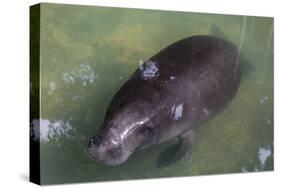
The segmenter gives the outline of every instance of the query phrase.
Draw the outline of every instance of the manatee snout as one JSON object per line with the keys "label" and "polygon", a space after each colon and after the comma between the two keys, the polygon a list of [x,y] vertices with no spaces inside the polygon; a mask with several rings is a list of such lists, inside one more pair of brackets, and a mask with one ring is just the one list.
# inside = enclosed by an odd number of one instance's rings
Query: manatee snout
{"label": "manatee snout", "polygon": [[131,153],[130,152],[125,150],[123,146],[123,144],[119,137],[113,134],[113,132],[109,129],[108,129],[94,136],[90,141],[86,149],[86,154],[92,159],[101,163],[114,166],[122,163],[128,158]]}

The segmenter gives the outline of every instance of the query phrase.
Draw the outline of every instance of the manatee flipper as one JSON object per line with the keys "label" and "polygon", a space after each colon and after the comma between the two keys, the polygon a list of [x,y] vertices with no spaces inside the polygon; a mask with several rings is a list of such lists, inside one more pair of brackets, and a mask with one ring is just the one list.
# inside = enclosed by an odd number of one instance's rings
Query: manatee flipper
{"label": "manatee flipper", "polygon": [[194,138],[194,134],[193,130],[188,130],[190,131],[187,131],[177,137],[178,141],[178,143],[174,145],[171,146],[162,152],[161,152],[157,162],[157,166],[160,167],[162,167],[170,165],[178,161],[184,156],[189,153],[190,155],[189,151],[192,146]]}
{"label": "manatee flipper", "polygon": [[176,161],[180,159],[189,151],[192,146],[194,139],[194,134],[193,130],[188,130],[190,131],[185,132],[179,136],[178,137],[179,142],[178,145],[178,149],[174,155],[173,159],[175,160],[173,161]]}

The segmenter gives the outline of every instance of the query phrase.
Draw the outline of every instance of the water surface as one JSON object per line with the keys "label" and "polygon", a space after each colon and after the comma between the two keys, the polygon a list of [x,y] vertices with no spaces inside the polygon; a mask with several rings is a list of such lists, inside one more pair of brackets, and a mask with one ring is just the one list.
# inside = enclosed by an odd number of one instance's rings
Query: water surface
{"label": "water surface", "polygon": [[[41,180],[43,184],[145,178],[245,172],[265,171],[273,170],[273,19],[262,17],[238,16],[161,11],[95,7],[48,4],[41,4],[41,36],[40,40],[41,80],[41,110],[40,119],[32,119],[34,130],[40,128],[40,135],[35,135],[34,140],[40,140]],[[161,151],[175,143],[175,139],[162,144],[138,151],[134,154],[123,164],[117,167],[107,167],[90,160],[83,152],[83,148],[87,145],[89,138],[93,136],[101,125],[105,111],[113,95],[138,66],[139,62],[146,60],[163,48],[180,39],[197,34],[218,35],[231,41],[239,47],[243,56],[252,67],[243,78],[238,92],[232,103],[220,114],[200,127],[196,129],[196,137],[191,156],[187,156],[172,165],[164,167],[157,167],[157,160]]]}

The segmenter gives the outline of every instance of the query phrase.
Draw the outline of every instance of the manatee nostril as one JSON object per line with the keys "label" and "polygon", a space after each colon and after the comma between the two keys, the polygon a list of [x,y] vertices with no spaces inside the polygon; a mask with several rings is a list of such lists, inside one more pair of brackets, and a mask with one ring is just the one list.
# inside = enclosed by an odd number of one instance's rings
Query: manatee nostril
{"label": "manatee nostril", "polygon": [[98,135],[96,136],[90,140],[89,145],[88,143],[88,147],[95,146],[99,146],[101,142],[101,137]]}
{"label": "manatee nostril", "polygon": [[95,137],[94,140],[94,144],[98,146],[99,144],[100,146],[101,141],[101,137],[99,135]]}

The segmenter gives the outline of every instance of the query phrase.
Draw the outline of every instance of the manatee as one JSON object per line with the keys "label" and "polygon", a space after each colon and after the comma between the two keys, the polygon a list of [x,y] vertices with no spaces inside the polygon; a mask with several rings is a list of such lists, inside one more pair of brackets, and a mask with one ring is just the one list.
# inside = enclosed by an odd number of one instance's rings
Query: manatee
{"label": "manatee", "polygon": [[117,92],[110,103],[105,115],[103,123],[101,128],[95,136],[91,138],[86,150],[87,155],[94,160],[106,165],[116,166],[123,163],[137,150],[175,138],[178,140],[175,149],[171,154],[173,159],[181,159],[191,148],[194,138],[194,134],[193,129],[220,113],[233,99],[239,87],[240,81],[240,64],[239,51],[235,45],[229,41],[221,39],[217,37],[206,35],[195,35],[178,41],[161,50],[155,55],[140,64],[138,68]]}

